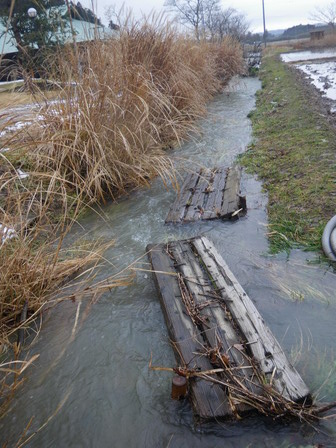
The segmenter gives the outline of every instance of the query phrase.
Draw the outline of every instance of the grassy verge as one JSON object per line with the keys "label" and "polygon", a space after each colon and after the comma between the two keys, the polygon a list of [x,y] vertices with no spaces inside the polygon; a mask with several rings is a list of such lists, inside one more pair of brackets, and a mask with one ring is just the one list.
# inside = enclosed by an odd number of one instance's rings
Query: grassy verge
{"label": "grassy verge", "polygon": [[280,61],[278,54],[273,52],[264,57],[261,71],[262,89],[257,96],[257,108],[251,115],[255,140],[241,160],[251,173],[256,173],[263,181],[269,196],[268,212],[269,212],[271,251],[289,250],[297,245],[312,250],[321,250],[321,237],[325,224],[335,213],[335,197],[336,189],[335,169],[336,133],[325,115],[321,113],[321,108],[306,86],[300,83],[296,73]]}

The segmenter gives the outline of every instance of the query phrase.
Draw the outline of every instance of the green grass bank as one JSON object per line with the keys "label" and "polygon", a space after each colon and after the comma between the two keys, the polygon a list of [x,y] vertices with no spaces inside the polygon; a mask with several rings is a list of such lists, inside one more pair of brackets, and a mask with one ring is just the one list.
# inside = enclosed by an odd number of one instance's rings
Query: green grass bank
{"label": "green grass bank", "polygon": [[279,54],[273,51],[264,56],[260,74],[262,89],[258,92],[256,108],[251,115],[253,128],[254,140],[247,152],[241,157],[241,162],[250,173],[257,174],[262,181],[269,196],[268,212],[269,216],[269,235],[272,253],[299,247],[317,251],[322,250],[321,239],[324,227],[329,219],[336,213],[336,129],[328,118],[325,108],[313,88],[305,84],[294,70],[280,61]]}

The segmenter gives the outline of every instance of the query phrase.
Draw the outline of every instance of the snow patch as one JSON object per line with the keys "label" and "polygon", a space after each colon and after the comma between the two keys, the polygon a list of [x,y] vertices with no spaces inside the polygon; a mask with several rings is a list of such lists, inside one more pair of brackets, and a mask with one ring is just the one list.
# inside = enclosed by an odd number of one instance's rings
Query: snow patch
{"label": "snow patch", "polygon": [[7,227],[1,224],[0,225],[0,240],[1,244],[0,247],[8,240],[15,238],[17,235],[17,234],[14,229]]}
{"label": "snow patch", "polygon": [[326,62],[322,63],[304,64],[296,65],[294,66],[310,77],[312,83],[317,89],[321,91],[323,95],[332,100],[336,101],[336,62]]}
{"label": "snow patch", "polygon": [[20,169],[19,170],[18,168],[17,173],[20,179],[25,179],[29,177],[29,174]]}
{"label": "snow patch", "polygon": [[12,125],[7,127],[6,126],[4,130],[0,132],[0,138],[4,136],[10,132],[14,132],[24,128],[32,124],[32,121],[19,121]]}

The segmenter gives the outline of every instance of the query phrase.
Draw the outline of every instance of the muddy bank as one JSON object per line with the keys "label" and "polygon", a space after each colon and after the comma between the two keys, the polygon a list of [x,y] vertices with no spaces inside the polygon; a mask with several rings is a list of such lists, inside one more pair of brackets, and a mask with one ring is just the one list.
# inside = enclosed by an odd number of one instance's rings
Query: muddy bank
{"label": "muddy bank", "polygon": [[288,69],[292,71],[297,81],[302,87],[305,91],[307,96],[311,101],[311,108],[314,109],[324,116],[324,117],[336,130],[336,109],[335,111],[336,104],[335,100],[333,100],[322,94],[322,92],[312,83],[312,79],[305,73],[293,65],[289,65]]}

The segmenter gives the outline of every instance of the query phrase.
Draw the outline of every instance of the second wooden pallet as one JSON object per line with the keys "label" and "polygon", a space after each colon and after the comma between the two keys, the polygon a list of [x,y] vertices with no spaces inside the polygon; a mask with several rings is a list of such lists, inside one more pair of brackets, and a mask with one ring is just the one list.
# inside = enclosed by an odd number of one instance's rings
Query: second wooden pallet
{"label": "second wooden pallet", "polygon": [[238,215],[238,213],[246,211],[246,198],[240,195],[240,186],[242,170],[241,166],[234,166],[230,168],[221,167],[212,169],[202,169],[195,173],[190,173],[186,178],[179,194],[170,210],[165,222],[168,223],[187,223],[202,220],[225,219],[230,219]]}

